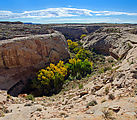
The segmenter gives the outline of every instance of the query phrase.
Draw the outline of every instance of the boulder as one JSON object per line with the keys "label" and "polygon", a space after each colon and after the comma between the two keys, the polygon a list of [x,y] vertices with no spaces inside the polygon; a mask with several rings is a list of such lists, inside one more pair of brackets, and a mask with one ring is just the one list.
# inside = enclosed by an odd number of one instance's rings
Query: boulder
{"label": "boulder", "polygon": [[8,90],[11,95],[18,95],[27,83],[29,79],[34,77],[35,76],[37,71],[42,68],[47,64],[52,63],[50,62],[55,63],[59,61],[60,60],[66,60],[69,56],[67,45],[65,38],[62,34],[56,31],[52,32],[54,33],[48,34],[31,36],[27,37],[23,37],[11,39],[0,41],[0,89],[4,90]]}

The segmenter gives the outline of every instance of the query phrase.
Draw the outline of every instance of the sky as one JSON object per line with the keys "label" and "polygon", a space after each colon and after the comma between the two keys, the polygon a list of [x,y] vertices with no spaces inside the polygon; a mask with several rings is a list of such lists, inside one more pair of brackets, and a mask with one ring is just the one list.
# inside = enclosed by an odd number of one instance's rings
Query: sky
{"label": "sky", "polygon": [[45,24],[52,23],[137,23],[137,0],[0,0],[0,21],[16,21],[29,22]]}

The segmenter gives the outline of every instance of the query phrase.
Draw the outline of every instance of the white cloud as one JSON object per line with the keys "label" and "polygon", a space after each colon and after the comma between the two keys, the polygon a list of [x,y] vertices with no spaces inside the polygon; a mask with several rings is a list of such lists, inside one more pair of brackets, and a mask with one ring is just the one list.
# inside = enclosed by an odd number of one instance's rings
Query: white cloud
{"label": "white cloud", "polygon": [[44,23],[42,24],[47,23],[98,23],[102,22],[107,23],[117,23],[124,22],[120,19],[116,18],[111,19],[113,18],[105,17],[107,18],[101,18],[103,19],[97,18],[67,18],[53,19],[40,21],[40,23]]}
{"label": "white cloud", "polygon": [[112,15],[133,15],[137,16],[137,13],[134,13],[122,12],[108,11],[98,11],[94,12],[98,14],[95,15],[103,15],[107,16]]}
{"label": "white cloud", "polygon": [[4,18],[12,15],[14,14],[10,11],[0,11],[0,18]]}
{"label": "white cloud", "polygon": [[10,11],[0,11],[0,19],[10,19],[14,18],[12,19],[21,18],[45,18],[60,17],[67,17],[80,16],[84,15],[85,16],[104,16],[119,15],[124,15],[137,16],[137,13],[120,12],[110,11],[94,11],[86,9],[69,8],[68,8],[50,8],[42,10],[26,11],[22,13],[14,13]]}

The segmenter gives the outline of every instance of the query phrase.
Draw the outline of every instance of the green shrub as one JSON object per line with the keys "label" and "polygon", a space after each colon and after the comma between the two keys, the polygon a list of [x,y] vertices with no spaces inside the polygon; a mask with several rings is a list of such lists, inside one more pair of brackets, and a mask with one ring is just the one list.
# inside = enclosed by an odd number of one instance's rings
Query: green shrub
{"label": "green shrub", "polygon": [[75,89],[76,88],[76,84],[72,84],[72,89]]}
{"label": "green shrub", "polygon": [[104,72],[109,71],[107,70],[112,70],[112,67],[110,66],[108,66],[104,68]]}
{"label": "green shrub", "polygon": [[86,59],[83,61],[82,60],[73,58],[74,59],[70,59],[69,61],[70,62],[65,65],[68,66],[68,73],[72,76],[74,77],[75,75],[76,79],[81,79],[81,78],[86,76],[86,75],[91,73],[93,68],[93,63],[89,61]]}
{"label": "green shrub", "polygon": [[108,59],[109,64],[110,63],[113,63],[114,61],[114,59]]}
{"label": "green shrub", "polygon": [[88,103],[86,107],[88,108],[89,106],[93,106],[97,105],[97,104],[96,100],[92,100],[92,101]]}
{"label": "green shrub", "polygon": [[130,63],[130,65],[133,64],[134,64],[134,63],[133,59]]}
{"label": "green shrub", "polygon": [[73,49],[73,51],[76,55],[80,50],[82,48],[79,47],[77,47]]}
{"label": "green shrub", "polygon": [[34,100],[34,96],[31,94],[30,94],[26,96],[26,99],[29,100]]}
{"label": "green shrub", "polygon": [[100,73],[100,74],[105,72],[104,69],[105,68],[99,68],[98,73]]}
{"label": "green shrub", "polygon": [[86,78],[87,76],[87,78],[91,77],[91,74],[87,74]]}
{"label": "green shrub", "polygon": [[80,59],[83,60],[91,58],[93,56],[92,52],[88,51],[90,50],[84,50],[86,49],[83,48],[79,49],[78,53],[76,55],[76,59]]}
{"label": "green shrub", "polygon": [[83,89],[83,84],[79,84],[79,89]]}
{"label": "green shrub", "polygon": [[92,57],[91,55],[91,60],[95,63],[99,63],[104,64],[105,62],[105,57],[104,56],[100,54],[96,54],[94,51]]}

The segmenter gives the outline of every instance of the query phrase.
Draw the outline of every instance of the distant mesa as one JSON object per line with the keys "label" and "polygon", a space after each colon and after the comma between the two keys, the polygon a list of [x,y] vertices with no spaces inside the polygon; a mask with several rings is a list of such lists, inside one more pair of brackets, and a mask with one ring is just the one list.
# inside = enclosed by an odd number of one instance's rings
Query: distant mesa
{"label": "distant mesa", "polygon": [[40,23],[25,22],[17,21],[13,22],[7,21],[0,21],[1,24],[27,24],[34,25],[32,24],[40,25]]}
{"label": "distant mesa", "polygon": [[23,24],[23,22],[18,21],[14,22],[6,21],[0,21],[0,23],[7,24]]}
{"label": "distant mesa", "polygon": [[40,25],[40,23],[36,23],[26,22],[28,23],[23,23],[25,24],[36,25]]}

